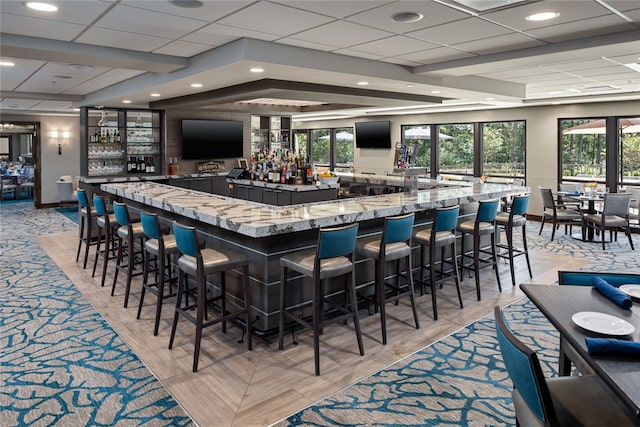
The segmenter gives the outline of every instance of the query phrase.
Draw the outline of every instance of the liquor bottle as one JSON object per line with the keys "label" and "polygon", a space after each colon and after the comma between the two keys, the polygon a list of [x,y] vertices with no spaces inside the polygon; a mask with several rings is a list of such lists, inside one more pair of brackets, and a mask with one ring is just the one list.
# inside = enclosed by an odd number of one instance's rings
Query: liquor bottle
{"label": "liquor bottle", "polygon": [[131,164],[131,171],[132,173],[136,173],[137,171],[137,165],[135,156],[130,158]]}
{"label": "liquor bottle", "polygon": [[139,172],[144,173],[146,173],[146,165],[145,158],[143,157],[139,157]]}
{"label": "liquor bottle", "polygon": [[132,163],[131,158],[128,158],[127,163],[127,173],[131,173],[132,169]]}
{"label": "liquor bottle", "polygon": [[150,173],[155,173],[155,166],[153,157],[150,157],[150,162],[148,167],[147,170]]}
{"label": "liquor bottle", "polygon": [[168,169],[168,175],[173,175],[174,173],[174,168],[172,159],[170,156],[169,160]]}
{"label": "liquor bottle", "polygon": [[175,175],[179,175],[180,174],[178,162],[178,158],[176,157],[174,160],[174,173]]}

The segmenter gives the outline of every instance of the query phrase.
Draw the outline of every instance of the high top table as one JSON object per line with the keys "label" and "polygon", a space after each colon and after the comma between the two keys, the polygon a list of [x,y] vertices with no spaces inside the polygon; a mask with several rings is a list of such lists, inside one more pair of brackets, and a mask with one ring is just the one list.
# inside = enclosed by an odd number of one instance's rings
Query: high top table
{"label": "high top table", "polygon": [[[430,224],[435,208],[460,204],[464,213],[471,216],[475,211],[474,202],[528,192],[529,188],[495,184],[478,184],[471,186],[433,188],[412,193],[397,193],[340,200],[284,206],[276,206],[253,202],[150,182],[102,183],[101,189],[118,197],[134,209],[144,209],[156,213],[168,223],[173,219],[197,227],[209,247],[221,246],[245,252],[250,260],[250,283],[254,330],[266,334],[277,329],[278,322],[280,275],[280,256],[315,246],[318,228],[359,222],[359,237],[381,233],[384,217],[416,212],[416,224]],[[301,286],[292,286],[293,291],[287,298],[287,306],[310,300],[312,295],[312,283],[305,280]],[[357,284],[373,283],[373,260],[358,260],[356,268]],[[232,275],[227,278],[227,290],[234,295],[243,296],[237,278]]]}

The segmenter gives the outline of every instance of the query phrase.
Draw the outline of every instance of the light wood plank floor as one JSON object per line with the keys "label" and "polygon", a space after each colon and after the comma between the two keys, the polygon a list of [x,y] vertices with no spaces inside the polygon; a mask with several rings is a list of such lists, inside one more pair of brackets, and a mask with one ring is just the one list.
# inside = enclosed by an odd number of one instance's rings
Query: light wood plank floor
{"label": "light wood plank floor", "polygon": [[[152,295],[146,297],[140,320],[135,320],[141,287],[141,277],[134,278],[128,309],[123,308],[124,276],[120,274],[115,296],[110,296],[114,261],[110,266],[106,287],[100,287],[99,271],[93,279],[90,267],[83,271],[81,263],[74,262],[78,234],[70,232],[39,237],[38,241],[43,248],[193,418],[200,426],[266,426],[278,421],[385,367],[490,313],[495,305],[506,305],[524,296],[518,287],[511,286],[508,264],[501,262],[500,270],[504,291],[498,292],[492,271],[485,269],[481,272],[483,291],[481,302],[476,300],[474,280],[466,276],[462,284],[465,309],[458,308],[454,285],[446,285],[438,294],[439,321],[433,321],[430,294],[418,298],[421,329],[413,328],[411,309],[405,301],[396,306],[388,304],[388,344],[384,347],[381,342],[378,316],[360,316],[366,356],[360,357],[352,327],[335,324],[326,328],[321,340],[321,377],[315,377],[311,334],[304,332],[296,335],[300,345],[292,345],[291,335],[285,338],[285,351],[278,351],[277,342],[266,343],[255,338],[253,351],[247,351],[245,343],[240,344],[241,329],[231,326],[224,335],[218,327],[207,328],[204,334],[198,373],[191,373],[194,329],[190,322],[179,322],[173,350],[167,349],[173,312],[172,300],[165,302],[158,336],[152,336],[155,300]],[[557,269],[576,269],[585,261],[533,251],[531,257],[535,283],[553,283],[557,278]],[[517,282],[529,282],[523,258],[517,260]]]}

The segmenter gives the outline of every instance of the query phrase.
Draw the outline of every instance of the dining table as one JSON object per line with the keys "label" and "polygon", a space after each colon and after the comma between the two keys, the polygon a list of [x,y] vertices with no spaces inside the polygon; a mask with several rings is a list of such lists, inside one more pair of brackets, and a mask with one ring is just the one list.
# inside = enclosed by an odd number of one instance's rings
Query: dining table
{"label": "dining table", "polygon": [[[604,193],[597,193],[595,192],[580,194],[562,192],[558,192],[558,195],[562,197],[566,201],[571,201],[581,204],[579,205],[587,204],[586,209],[582,209],[582,214],[597,214],[596,203],[604,203]],[[594,228],[587,228],[586,232],[586,236],[583,237],[581,233],[579,236],[573,236],[581,240],[591,242],[602,243],[600,239],[605,237],[603,236],[595,236]]]}
{"label": "dining table", "polygon": [[[592,356],[587,349],[586,338],[605,337],[640,342],[640,301],[635,301],[631,309],[623,309],[592,286],[521,284],[520,287],[525,294],[583,359],[613,392],[640,418],[640,358],[616,356]],[[609,320],[607,314],[627,322],[617,322],[615,327],[601,329],[581,321],[586,315]],[[617,327],[624,324],[625,328]]]}

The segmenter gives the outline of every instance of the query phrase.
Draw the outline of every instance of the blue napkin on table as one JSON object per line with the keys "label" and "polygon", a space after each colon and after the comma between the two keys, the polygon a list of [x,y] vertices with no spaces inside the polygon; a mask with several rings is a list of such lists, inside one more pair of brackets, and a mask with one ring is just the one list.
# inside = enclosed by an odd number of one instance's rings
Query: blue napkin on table
{"label": "blue napkin on table", "polygon": [[566,196],[579,196],[582,194],[578,192],[570,192],[572,193],[567,193]]}
{"label": "blue napkin on table", "polygon": [[610,338],[585,338],[588,352],[590,355],[599,356],[616,356],[640,358],[640,343],[636,342]]}
{"label": "blue napkin on table", "polygon": [[626,295],[617,288],[611,285],[599,276],[594,276],[592,279],[592,284],[605,296],[623,308],[630,309],[633,304],[632,299]]}

